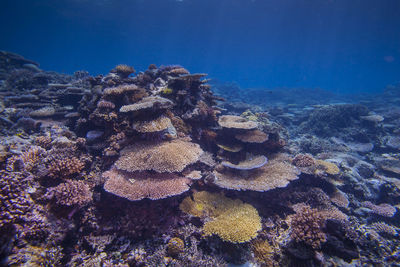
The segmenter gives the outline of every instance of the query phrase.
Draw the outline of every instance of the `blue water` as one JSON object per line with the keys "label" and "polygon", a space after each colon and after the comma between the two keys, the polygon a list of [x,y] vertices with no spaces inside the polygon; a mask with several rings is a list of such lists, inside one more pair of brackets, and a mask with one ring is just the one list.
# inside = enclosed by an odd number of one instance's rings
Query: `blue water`
{"label": "blue water", "polygon": [[0,49],[14,52],[39,62],[42,69],[70,73],[83,68],[94,75],[107,72],[117,64],[122,63],[130,64],[143,71],[149,64],[181,64],[192,72],[204,72],[221,81],[237,81],[242,88],[253,87],[271,88],[280,87],[294,87],[321,88],[337,92],[375,92],[383,89],[386,85],[400,80],[400,0],[282,0],[278,1],[262,0],[111,0],[96,1],[87,0],[2,0],[0,11]]}

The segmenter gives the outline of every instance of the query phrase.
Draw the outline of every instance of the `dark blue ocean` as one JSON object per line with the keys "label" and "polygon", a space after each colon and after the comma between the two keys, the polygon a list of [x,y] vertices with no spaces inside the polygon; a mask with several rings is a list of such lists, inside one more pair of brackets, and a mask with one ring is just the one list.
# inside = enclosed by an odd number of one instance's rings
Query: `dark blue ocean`
{"label": "dark blue ocean", "polygon": [[235,81],[243,88],[320,88],[336,92],[376,92],[399,80],[400,66],[400,2],[396,0],[375,1],[371,0],[302,0],[298,1],[240,0],[105,0],[98,1],[76,0],[45,1],[2,0],[0,11],[0,49],[15,52],[41,63],[42,69],[68,73],[83,69],[94,75],[107,72],[117,64],[123,63],[132,65],[138,70],[145,70],[150,63],[158,65],[179,64],[194,72],[208,73],[213,78],[222,82]]}

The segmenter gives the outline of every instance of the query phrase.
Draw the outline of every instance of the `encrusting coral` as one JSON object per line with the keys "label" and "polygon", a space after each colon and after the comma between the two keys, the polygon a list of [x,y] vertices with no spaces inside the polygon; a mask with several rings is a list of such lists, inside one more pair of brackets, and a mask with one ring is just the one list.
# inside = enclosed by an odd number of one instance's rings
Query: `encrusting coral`
{"label": "encrusting coral", "polygon": [[209,236],[214,234],[219,236],[222,240],[234,243],[240,243],[247,242],[256,237],[261,229],[261,219],[256,209],[249,204],[247,204],[238,199],[230,199],[221,194],[215,193],[211,193],[204,191],[193,193],[193,200],[189,197],[185,198],[180,205],[180,209],[186,213],[197,217],[208,218],[203,227],[204,235]]}

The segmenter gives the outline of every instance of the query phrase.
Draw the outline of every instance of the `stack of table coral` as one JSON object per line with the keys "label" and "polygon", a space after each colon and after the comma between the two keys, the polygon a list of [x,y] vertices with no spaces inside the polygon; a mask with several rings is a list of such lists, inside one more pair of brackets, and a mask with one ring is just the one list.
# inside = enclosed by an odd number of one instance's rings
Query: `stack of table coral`
{"label": "stack of table coral", "polygon": [[297,179],[300,172],[290,162],[289,156],[281,153],[273,153],[269,149],[267,142],[270,135],[257,129],[259,125],[256,121],[251,121],[239,116],[226,115],[220,117],[218,123],[222,128],[219,133],[219,137],[220,143],[218,145],[221,149],[220,156],[223,160],[214,172],[214,183],[222,188],[238,190],[266,191],[280,187],[284,187],[291,181]]}

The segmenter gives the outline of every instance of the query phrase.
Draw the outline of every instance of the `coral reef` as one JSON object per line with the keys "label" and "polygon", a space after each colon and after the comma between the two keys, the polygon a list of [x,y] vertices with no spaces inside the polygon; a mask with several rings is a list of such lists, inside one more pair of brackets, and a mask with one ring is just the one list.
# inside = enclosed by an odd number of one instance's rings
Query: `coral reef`
{"label": "coral reef", "polygon": [[[25,266],[226,266],[233,264],[272,266],[288,266],[399,265],[399,223],[397,210],[400,206],[399,135],[400,118],[398,85],[391,86],[373,101],[363,100],[362,104],[321,104],[321,98],[325,98],[327,103],[349,101],[319,90],[295,89],[275,90],[271,93],[258,89],[243,90],[235,84],[211,86],[203,73],[192,74],[181,66],[157,66],[153,64],[143,71],[137,71],[129,65],[118,65],[107,74],[93,77],[83,70],[69,76],[38,69],[38,64],[15,54],[0,51],[0,189],[0,264]],[[214,91],[227,98],[226,103]]]}
{"label": "coral reef", "polygon": [[92,193],[88,185],[82,181],[73,180],[69,180],[66,182],[60,184],[53,188],[50,188],[48,194],[53,198],[55,198],[56,203],[60,205],[71,206],[83,206],[89,203],[92,199]]}
{"label": "coral reef", "polygon": [[291,220],[291,226],[292,230],[291,233],[291,237],[298,242],[303,242],[309,245],[315,249],[319,249],[322,243],[326,242],[326,236],[322,229],[324,227],[325,219],[318,211],[318,210],[307,207],[304,207],[295,214]]}
{"label": "coral reef", "polygon": [[185,198],[180,205],[181,210],[194,216],[201,217],[209,217],[210,221],[205,222],[203,229],[205,235],[207,236],[215,234],[219,236],[222,240],[234,243],[240,243],[247,242],[256,237],[259,230],[261,230],[261,220],[256,209],[250,205],[245,203],[238,199],[234,200],[219,194],[202,191],[193,194],[193,200],[189,197]]}

